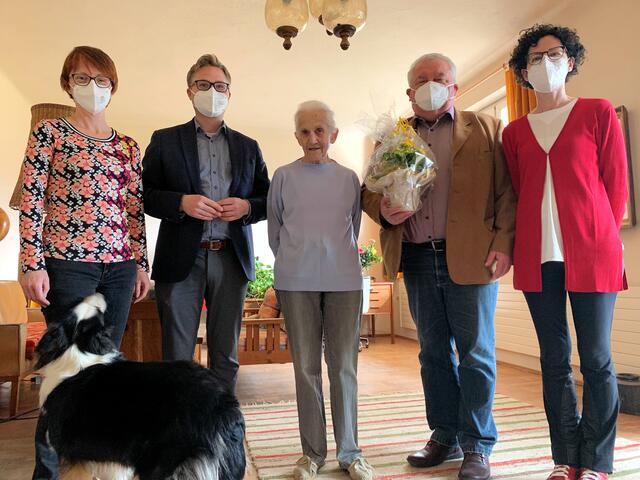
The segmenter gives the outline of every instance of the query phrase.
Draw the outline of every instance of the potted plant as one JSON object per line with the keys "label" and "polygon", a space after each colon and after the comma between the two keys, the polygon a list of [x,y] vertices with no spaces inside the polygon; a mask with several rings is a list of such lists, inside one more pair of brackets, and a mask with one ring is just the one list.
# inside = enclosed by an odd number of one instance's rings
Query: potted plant
{"label": "potted plant", "polygon": [[274,279],[272,266],[262,262],[256,257],[255,261],[256,279],[248,283],[245,304],[247,306],[255,306],[258,308],[263,299],[266,291],[273,286]]}
{"label": "potted plant", "polygon": [[358,250],[363,277],[363,312],[368,311],[371,286],[371,278],[369,275],[368,270],[371,265],[382,262],[383,257],[378,254],[376,249],[374,240],[370,240],[365,246],[360,246]]}

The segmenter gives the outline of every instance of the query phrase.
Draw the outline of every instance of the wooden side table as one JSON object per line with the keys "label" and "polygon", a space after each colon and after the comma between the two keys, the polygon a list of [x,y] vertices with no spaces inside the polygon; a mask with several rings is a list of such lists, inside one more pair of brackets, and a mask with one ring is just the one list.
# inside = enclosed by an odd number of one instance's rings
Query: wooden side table
{"label": "wooden side table", "polygon": [[393,282],[374,282],[371,284],[369,308],[368,311],[364,312],[362,316],[369,316],[371,323],[371,336],[375,338],[375,315],[385,314],[390,316],[390,328],[391,344],[395,343],[395,332],[393,314]]}

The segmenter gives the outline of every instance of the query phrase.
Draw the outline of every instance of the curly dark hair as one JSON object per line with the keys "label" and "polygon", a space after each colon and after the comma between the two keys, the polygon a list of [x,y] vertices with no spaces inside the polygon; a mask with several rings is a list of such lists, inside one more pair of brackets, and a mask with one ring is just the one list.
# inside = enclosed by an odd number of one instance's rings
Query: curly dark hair
{"label": "curly dark hair", "polygon": [[509,62],[509,66],[512,70],[518,82],[527,88],[533,89],[533,86],[522,77],[522,70],[527,68],[527,56],[530,48],[536,45],[541,38],[550,35],[558,38],[566,49],[568,58],[573,58],[575,63],[572,71],[568,73],[567,80],[573,75],[578,74],[578,66],[584,62],[586,54],[586,50],[581,42],[576,30],[571,28],[548,24],[536,24],[531,27],[520,32],[520,36],[516,46],[513,50]]}

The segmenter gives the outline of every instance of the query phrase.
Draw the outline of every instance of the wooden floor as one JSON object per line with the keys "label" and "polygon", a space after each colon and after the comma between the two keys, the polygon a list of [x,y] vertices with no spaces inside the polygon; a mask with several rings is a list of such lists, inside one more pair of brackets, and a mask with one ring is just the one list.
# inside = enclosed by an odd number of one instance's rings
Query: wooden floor
{"label": "wooden floor", "polygon": [[[417,391],[422,389],[417,361],[417,343],[398,337],[396,345],[391,345],[388,338],[380,337],[369,348],[362,351],[359,357],[359,390],[361,394],[372,394]],[[237,390],[240,403],[274,402],[295,399],[292,364],[279,365],[261,365],[241,367]],[[33,438],[35,427],[35,419],[26,419],[0,424],[0,480],[30,480],[33,467]],[[542,408],[541,383],[539,374],[506,365],[498,365],[497,392]],[[620,415],[618,426],[619,435],[640,442],[640,416]],[[38,387],[23,381],[20,412],[36,407]],[[6,417],[8,413],[9,393],[8,384],[1,384],[0,389],[0,417]],[[255,473],[250,468],[245,479],[256,479]],[[325,396],[328,392],[328,384],[325,377]]]}

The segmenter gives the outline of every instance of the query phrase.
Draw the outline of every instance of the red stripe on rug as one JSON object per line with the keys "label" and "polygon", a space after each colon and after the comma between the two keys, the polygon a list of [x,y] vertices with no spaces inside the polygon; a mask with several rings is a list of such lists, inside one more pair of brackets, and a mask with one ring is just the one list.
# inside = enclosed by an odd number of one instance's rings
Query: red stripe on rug
{"label": "red stripe on rug", "polygon": [[[425,440],[409,440],[410,441],[387,442],[389,443],[370,444],[360,445],[361,448],[365,450],[370,450],[382,447],[414,445],[423,445]],[[294,453],[267,455],[255,455],[254,458],[257,459],[265,460],[277,458],[283,458],[300,455],[299,451]],[[503,440],[499,440],[499,443],[504,443],[518,441],[525,441],[537,439],[548,439],[548,435],[538,437],[521,437],[513,439]],[[333,448],[328,450],[328,453],[337,451]],[[498,454],[502,452],[497,451]],[[273,467],[278,467],[277,465]]]}
{"label": "red stripe on rug", "polygon": [[[358,425],[383,424],[381,423],[393,423],[401,421],[409,421],[424,420],[425,416],[419,416],[417,417],[412,417],[398,418],[382,420],[374,420],[362,422],[358,422]],[[277,433],[287,431],[299,430],[297,426],[296,427],[284,428],[285,429],[264,430],[253,432],[249,432],[250,435],[266,434],[271,433]],[[327,425],[327,429],[331,427],[331,425]]]}
{"label": "red stripe on rug", "polygon": [[[263,434],[278,433],[288,431],[296,431],[300,428],[296,427],[292,427],[279,429],[264,430],[252,432],[248,432],[246,436],[263,435]],[[515,433],[543,429],[548,427],[526,427],[522,428],[508,430],[504,430],[497,432],[502,434],[509,433]],[[393,422],[397,420],[415,420],[424,419],[424,417],[415,417],[411,418],[396,419],[386,420],[382,420],[366,422],[359,422],[359,425],[370,424],[375,424]],[[332,428],[332,425],[327,425],[327,428]]]}
{"label": "red stripe on rug", "polygon": [[[417,399],[397,401],[393,401],[370,403],[366,403],[358,404],[358,407],[374,406],[385,405],[402,404],[409,403],[415,403],[417,402],[424,403],[424,398],[419,398]],[[297,409],[287,409],[285,410],[276,410],[264,412],[251,412],[243,413],[244,417],[245,416],[271,415],[277,413],[286,413],[297,412]]]}
{"label": "red stripe on rug", "polygon": [[492,410],[493,412],[504,411],[517,410],[526,409],[537,408],[530,405],[520,405],[522,406],[509,407],[499,408],[495,408]]}

